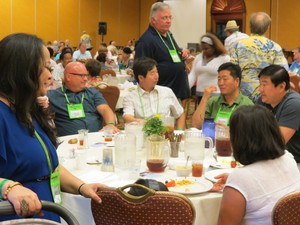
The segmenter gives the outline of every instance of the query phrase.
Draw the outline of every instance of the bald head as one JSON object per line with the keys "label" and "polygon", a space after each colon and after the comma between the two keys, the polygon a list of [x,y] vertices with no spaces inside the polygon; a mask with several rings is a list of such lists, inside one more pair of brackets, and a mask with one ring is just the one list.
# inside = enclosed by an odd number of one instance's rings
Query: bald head
{"label": "bald head", "polygon": [[257,13],[253,13],[250,17],[250,29],[252,34],[264,35],[268,29],[271,23],[271,19],[267,13],[263,12],[255,12]]}
{"label": "bald head", "polygon": [[67,64],[65,68],[64,72],[65,76],[67,74],[87,74],[85,75],[89,74],[84,64],[80,62],[71,62]]}

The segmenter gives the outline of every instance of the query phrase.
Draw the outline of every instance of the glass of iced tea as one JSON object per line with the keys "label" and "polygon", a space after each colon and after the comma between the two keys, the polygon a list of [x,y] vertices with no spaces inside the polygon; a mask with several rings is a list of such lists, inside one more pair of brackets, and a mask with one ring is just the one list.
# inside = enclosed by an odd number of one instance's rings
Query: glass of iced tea
{"label": "glass of iced tea", "polygon": [[215,129],[216,150],[218,156],[224,156],[224,157],[233,155],[232,154],[232,149],[230,140],[229,127],[222,125],[217,125]]}
{"label": "glass of iced tea", "polygon": [[203,162],[199,160],[200,161],[193,161],[192,164],[192,176],[195,177],[201,177],[203,173]]}
{"label": "glass of iced tea", "polygon": [[162,138],[164,137],[156,136],[158,137],[147,140],[147,166],[150,172],[164,172],[165,169],[167,165],[169,158],[169,150],[166,139]]}

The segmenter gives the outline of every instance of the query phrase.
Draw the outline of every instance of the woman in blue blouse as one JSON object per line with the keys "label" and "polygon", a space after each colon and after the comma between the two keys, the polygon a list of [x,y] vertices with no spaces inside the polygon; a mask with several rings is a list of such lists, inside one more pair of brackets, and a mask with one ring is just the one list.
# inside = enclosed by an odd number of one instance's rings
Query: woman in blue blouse
{"label": "woman in blue blouse", "polygon": [[[0,198],[7,200],[12,203],[17,214],[24,217],[33,215],[59,222],[59,216],[49,212],[42,212],[40,200],[50,201],[59,203],[61,201],[60,196],[60,190],[74,194],[80,194],[86,197],[92,198],[101,203],[101,199],[96,195],[96,190],[105,185],[99,184],[87,184],[75,177],[59,164],[56,149],[57,145],[55,131],[49,122],[50,117],[49,113],[36,103],[37,97],[44,96],[51,81],[51,75],[48,69],[50,62],[50,57],[47,48],[43,45],[43,41],[36,36],[22,33],[9,35],[0,41],[0,152]],[[0,221],[12,219],[12,217],[0,217]]]}

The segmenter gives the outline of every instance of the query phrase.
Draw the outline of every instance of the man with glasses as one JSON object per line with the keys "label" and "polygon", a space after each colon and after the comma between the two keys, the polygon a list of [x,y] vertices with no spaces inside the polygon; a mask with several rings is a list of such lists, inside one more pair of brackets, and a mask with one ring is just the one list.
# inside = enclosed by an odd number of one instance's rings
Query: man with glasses
{"label": "man with glasses", "polygon": [[77,62],[71,62],[65,67],[64,76],[64,83],[62,87],[55,90],[48,91],[47,95],[50,101],[50,108],[55,114],[54,120],[57,130],[58,136],[77,134],[79,129],[87,129],[91,132],[95,132],[102,129],[103,121],[109,127],[110,127],[113,133],[120,131],[114,125],[115,118],[114,114],[104,99],[101,93],[96,88],[87,88],[87,83],[90,76],[84,64]]}
{"label": "man with glasses", "polygon": [[169,30],[171,26],[172,16],[170,8],[168,4],[161,2],[157,2],[152,5],[150,16],[150,24],[148,28],[138,41],[135,48],[135,58],[139,58],[143,56],[154,59],[158,65],[157,67],[159,75],[158,85],[166,86],[172,89],[178,99],[185,99],[189,97],[189,91],[187,77],[184,60],[188,57],[188,50],[186,49],[181,52],[174,38]]}

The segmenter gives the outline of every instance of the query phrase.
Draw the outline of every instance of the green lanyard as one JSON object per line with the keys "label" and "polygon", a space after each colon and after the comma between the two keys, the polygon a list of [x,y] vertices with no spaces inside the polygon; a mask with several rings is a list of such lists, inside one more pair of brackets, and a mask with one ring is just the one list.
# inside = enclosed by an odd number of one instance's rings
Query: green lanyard
{"label": "green lanyard", "polygon": [[[141,87],[138,87],[137,90],[139,97],[141,105],[143,116],[145,120],[147,119],[145,115],[145,111],[144,106],[140,92],[139,88]],[[157,106],[156,115],[160,114],[158,113],[159,111],[159,94],[157,91]]]}
{"label": "green lanyard", "polygon": [[51,160],[48,149],[45,144],[43,140],[42,140],[40,136],[36,131],[35,129],[34,133],[36,137],[40,143],[45,153],[47,159],[49,170],[50,168],[50,173],[54,172],[53,171],[52,164],[51,165]]}
{"label": "green lanyard", "polygon": [[[68,104],[72,104],[69,102],[69,100],[66,93],[63,88],[62,86],[61,89],[65,96],[66,100]],[[84,93],[82,93],[81,104],[83,104],[84,98]]]}
{"label": "green lanyard", "polygon": [[[165,42],[161,36],[161,34],[156,30],[157,33],[162,41],[169,51],[170,51],[169,47],[168,46]],[[167,34],[171,42],[173,49],[173,50],[177,50],[176,49],[173,42],[171,37],[168,31]]]}
{"label": "green lanyard", "polygon": [[219,108],[217,113],[216,115],[215,122],[219,122],[223,123],[223,124],[228,126],[229,120],[231,116],[231,115],[234,110],[236,106],[236,104],[234,104],[234,106],[232,108],[230,112],[227,112],[221,111],[221,107]]}

